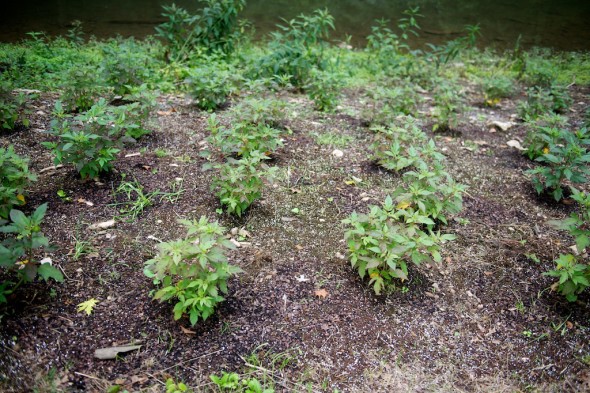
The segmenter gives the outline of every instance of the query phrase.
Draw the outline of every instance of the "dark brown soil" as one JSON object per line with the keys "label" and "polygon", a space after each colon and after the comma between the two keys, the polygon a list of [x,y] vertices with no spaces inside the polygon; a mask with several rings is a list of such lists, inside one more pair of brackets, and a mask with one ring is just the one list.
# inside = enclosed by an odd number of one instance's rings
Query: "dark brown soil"
{"label": "dark brown soil", "polygon": [[[210,189],[212,172],[202,172],[203,160],[197,157],[204,139],[207,114],[185,105],[179,97],[163,97],[154,126],[155,132],[120,155],[113,173],[97,181],[81,182],[71,166],[40,172],[53,164],[51,154],[39,144],[44,141],[54,97],[46,96],[36,102],[38,112],[30,128],[0,135],[1,145],[14,144],[18,153],[31,157],[31,168],[40,175],[24,210],[30,211],[43,202],[50,204],[43,229],[58,250],[51,256],[67,277],[63,284],[35,284],[21,287],[1,323],[0,378],[4,391],[33,391],[50,369],[55,369],[58,388],[68,391],[103,391],[107,385],[119,383],[131,392],[159,385],[169,376],[204,388],[212,372],[243,370],[246,361],[272,373],[277,391],[349,391],[460,390],[515,391],[530,386],[543,390],[583,390],[589,386],[590,310],[588,292],[571,304],[550,289],[553,279],[540,274],[553,267],[551,261],[573,244],[573,240],[547,225],[547,220],[566,217],[576,207],[537,196],[523,171],[534,165],[505,142],[523,138],[527,130],[520,124],[505,132],[490,132],[489,119],[508,120],[516,109],[509,99],[495,110],[478,107],[475,96],[456,133],[435,138],[447,158],[449,170],[457,180],[469,186],[462,213],[443,229],[457,235],[457,240],[444,244],[442,264],[411,268],[411,280],[384,295],[376,297],[346,261],[341,220],[353,211],[365,212],[370,204],[377,204],[399,184],[399,177],[372,165],[368,148],[371,136],[359,112],[339,110],[334,114],[320,114],[303,96],[281,94],[289,104],[285,145],[272,164],[280,168],[278,179],[240,220],[216,213],[220,203]],[[213,317],[191,328],[187,320],[173,321],[171,305],[151,301],[150,292],[155,288],[142,272],[144,262],[152,256],[157,239],[168,241],[185,235],[176,219],[204,216],[222,221],[223,226],[245,228],[251,235],[248,245],[231,252],[229,261],[246,271],[230,281],[230,292]],[[113,193],[125,174],[125,180],[136,179],[147,191],[169,191],[176,181],[185,190],[177,201],[157,200],[132,222],[118,221],[115,227],[92,232],[88,225],[111,219],[118,214]],[[141,349],[114,360],[95,360],[94,349],[133,342],[141,344]],[[588,88],[571,87],[575,103],[570,114],[573,124],[587,105]],[[318,144],[314,136],[328,133],[352,138],[345,146]],[[77,312],[77,304],[92,298],[100,300],[92,316]],[[88,241],[92,246],[90,253],[73,260],[75,241]],[[357,107],[355,93],[349,92],[341,107]],[[64,189],[73,201],[66,204],[55,192]],[[157,157],[155,148],[168,150],[167,157]],[[331,154],[336,147],[345,153],[340,159]],[[352,176],[362,179],[362,183],[347,185]],[[323,299],[314,293],[323,288],[329,294]],[[542,262],[536,263],[525,255],[534,253]],[[296,207],[302,212],[296,216],[290,210]]]}

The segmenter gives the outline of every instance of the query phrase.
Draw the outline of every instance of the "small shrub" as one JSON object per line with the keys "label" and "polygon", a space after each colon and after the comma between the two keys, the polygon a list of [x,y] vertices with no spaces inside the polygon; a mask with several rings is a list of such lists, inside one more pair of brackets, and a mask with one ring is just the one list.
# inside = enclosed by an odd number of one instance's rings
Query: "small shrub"
{"label": "small shrub", "polygon": [[550,224],[557,229],[566,230],[570,235],[574,237],[576,243],[576,247],[579,252],[583,252],[590,244],[590,226],[588,225],[590,222],[590,193],[580,191],[572,187],[572,198],[578,203],[580,208],[578,212],[572,214],[566,219],[562,220],[550,221]]}
{"label": "small shrub", "polygon": [[528,130],[523,144],[528,148],[523,152],[528,158],[533,160],[549,152],[552,146],[565,143],[563,133],[570,132],[565,129],[567,125],[567,118],[557,114],[547,113],[536,120],[528,122]]}
{"label": "small shrub", "polygon": [[262,383],[257,379],[253,377],[247,378],[246,377],[242,378],[236,373],[231,373],[223,372],[220,376],[214,374],[210,375],[210,379],[217,387],[221,391],[227,391],[249,393],[274,393],[274,389],[264,387]]}
{"label": "small shrub", "polygon": [[432,50],[426,55],[435,65],[438,70],[441,66],[446,65],[456,59],[458,55],[469,49],[475,48],[477,38],[480,34],[480,29],[479,25],[467,25],[465,28],[466,35],[456,39],[449,41],[443,45],[438,46],[430,43],[426,44]]}
{"label": "small shrub", "polygon": [[462,210],[462,194],[466,191],[466,186],[456,182],[445,170],[441,162],[438,161],[438,156],[434,156],[437,158],[430,162],[426,162],[421,160],[414,164],[415,169],[405,172],[403,176],[404,185],[396,190],[393,195],[400,209],[406,211],[409,216],[418,214],[446,224],[447,224],[447,214],[456,214]]}
{"label": "small shrub", "polygon": [[338,105],[339,99],[339,94],[343,84],[341,76],[332,73],[317,71],[311,73],[311,77],[305,88],[310,99],[314,101],[315,108],[320,111],[331,111]]}
{"label": "small shrub", "polygon": [[286,109],[286,103],[282,100],[270,98],[266,99],[262,99],[257,97],[246,97],[237,104],[231,107],[228,112],[228,116],[232,119],[232,122],[253,125],[257,125],[264,124],[270,127],[277,127],[286,117],[285,111]]}
{"label": "small shrub", "polygon": [[434,100],[435,106],[432,115],[435,121],[433,127],[433,131],[445,132],[454,129],[458,124],[458,114],[460,111],[463,104],[463,100],[462,95],[458,87],[452,84],[444,83],[440,83],[436,89],[434,95]]}
{"label": "small shrub", "polygon": [[208,128],[210,135],[206,140],[212,145],[213,150],[207,150],[202,153],[203,156],[210,157],[215,153],[219,153],[222,157],[229,157],[233,156],[242,157],[249,157],[254,152],[261,152],[268,156],[275,152],[278,148],[284,146],[280,135],[280,131],[263,123],[254,124],[242,122],[235,124],[232,128],[227,128],[221,125],[214,113],[208,120]]}
{"label": "small shrub", "polygon": [[109,91],[106,87],[102,85],[102,80],[97,77],[96,67],[89,65],[80,65],[69,69],[66,73],[61,84],[62,93],[60,99],[66,110],[70,112],[77,111],[81,112],[89,110],[98,100],[102,96]]}
{"label": "small shrub", "polygon": [[236,89],[237,79],[235,71],[230,68],[228,64],[211,57],[211,63],[204,63],[195,68],[191,69],[189,78],[187,80],[189,93],[195,100],[198,107],[203,110],[212,111],[225,104],[228,98]]}
{"label": "small shrub", "polygon": [[526,100],[519,103],[518,108],[520,117],[527,121],[535,120],[541,116],[551,112],[562,113],[571,105],[571,99],[568,94],[566,87],[558,85],[553,85],[549,88],[533,87],[526,89]]}
{"label": "small shrub", "polygon": [[395,121],[396,118],[401,115],[411,115],[415,113],[419,102],[421,101],[421,97],[417,92],[417,86],[410,82],[406,81],[394,81],[390,82],[394,87],[385,87],[377,86],[368,92],[368,96],[371,101],[370,110],[366,112],[366,116],[368,116],[371,123],[387,125]]}
{"label": "small shrub", "polygon": [[352,267],[357,269],[361,279],[368,275],[375,294],[380,294],[384,287],[396,279],[406,280],[408,276],[407,263],[411,261],[417,265],[432,260],[440,262],[439,243],[454,239],[453,235],[434,232],[429,229],[424,229],[423,225],[431,226],[435,223],[427,216],[416,214],[410,217],[405,210],[399,209],[395,206],[391,197],[387,197],[382,207],[371,205],[369,214],[359,214],[355,212],[342,222],[351,228],[346,231],[345,236],[349,252]]}
{"label": "small shrub", "polygon": [[134,141],[136,137],[150,132],[142,127],[141,122],[146,115],[139,103],[134,103],[117,107],[109,107],[104,99],[100,99],[91,109],[72,118],[64,113],[60,102],[56,103],[51,133],[58,138],[58,142],[43,142],[44,146],[52,150],[55,156],[55,163],[73,163],[82,178],[93,178],[104,172],[110,171],[112,164],[124,143]]}
{"label": "small shrub", "polygon": [[577,300],[578,295],[590,286],[590,265],[588,264],[579,263],[578,258],[571,254],[561,254],[559,258],[555,260],[556,265],[556,269],[544,273],[545,275],[558,278],[559,280],[552,288],[558,290],[568,301],[572,302]]}
{"label": "small shrub", "polygon": [[215,307],[225,299],[220,295],[228,292],[227,281],[233,275],[242,271],[239,268],[231,265],[227,262],[226,251],[236,248],[225,236],[225,229],[215,222],[209,222],[206,217],[201,217],[198,221],[178,220],[182,225],[186,227],[187,233],[184,239],[167,242],[163,242],[158,245],[158,254],[153,258],[147,261],[144,270],[144,274],[163,286],[154,294],[154,299],[162,301],[177,300],[174,309],[174,319],[178,321],[183,315],[188,314],[191,325],[195,325],[199,319],[205,320],[214,313]]}
{"label": "small shrub", "polygon": [[63,281],[63,275],[57,268],[53,267],[50,258],[40,258],[41,251],[50,251],[49,241],[41,231],[41,223],[46,212],[47,204],[43,204],[36,209],[31,216],[26,216],[23,212],[14,209],[10,211],[10,224],[5,220],[0,219],[0,233],[8,234],[0,244],[0,267],[12,273],[16,274],[18,281],[14,282],[9,280],[0,284],[0,303],[8,302],[6,296],[12,294],[22,283],[31,282],[38,276],[47,281],[51,278],[59,282]]}
{"label": "small shrub", "polygon": [[246,209],[255,201],[261,197],[264,186],[264,181],[271,182],[273,179],[277,168],[270,168],[262,162],[268,158],[264,153],[257,151],[251,151],[248,156],[238,160],[231,158],[224,164],[214,164],[209,166],[220,170],[219,175],[214,178],[211,188],[216,191],[221,203],[229,214],[234,214],[240,217]]}
{"label": "small shrub", "polygon": [[514,85],[515,81],[511,78],[505,75],[500,75],[496,74],[483,77],[481,80],[481,87],[484,98],[485,105],[492,107],[496,105],[502,98],[510,97],[514,93],[515,89]]}
{"label": "small shrub", "polygon": [[175,382],[172,378],[168,378],[165,385],[166,389],[166,393],[191,393],[194,391],[188,387],[185,383],[181,382]]}
{"label": "small shrub", "polygon": [[373,154],[373,158],[379,165],[388,170],[397,172],[414,165],[421,159],[421,150],[420,145],[426,142],[426,136],[418,126],[417,122],[412,117],[406,117],[397,122],[401,125],[396,125],[392,124],[388,127],[379,126],[371,128],[375,133],[371,147]]}
{"label": "small shrub", "polygon": [[6,149],[0,147],[0,218],[8,218],[10,210],[15,206],[23,205],[25,202],[25,197],[26,189],[30,183],[37,180],[37,177],[29,171],[28,164],[28,159],[21,157],[14,152],[13,146],[10,146]]}
{"label": "small shrub", "polygon": [[[556,269],[543,273],[549,276],[559,278],[559,281],[551,287],[556,289],[570,301],[577,301],[577,295],[590,286],[590,263],[580,261],[579,258],[571,254],[562,255],[555,261]],[[590,229],[587,224],[590,223],[590,194],[572,188],[572,197],[580,206],[580,210],[564,220],[560,220],[550,221],[549,224],[558,229],[565,230],[575,238],[576,246],[577,250],[581,253],[590,245]]]}
{"label": "small shrub", "polygon": [[292,86],[301,88],[307,83],[313,69],[325,70],[324,47],[330,31],[334,29],[334,18],[325,10],[317,10],[311,15],[302,15],[287,22],[287,26],[279,25],[279,30],[271,34],[272,38],[268,46],[268,53],[259,60],[253,67],[253,73],[258,77],[280,78],[284,76]]}
{"label": "small shrub", "polygon": [[188,59],[193,51],[199,47],[205,48],[209,54],[216,53],[229,54],[233,52],[235,43],[239,37],[238,26],[238,15],[245,6],[245,0],[201,0],[205,5],[199,14],[192,15],[184,9],[175,5],[163,6],[164,11],[163,15],[168,21],[156,27],[157,35],[164,39],[169,49],[169,59],[173,61],[180,61]]}
{"label": "small shrub", "polygon": [[16,96],[12,94],[13,87],[11,83],[0,78],[0,130],[5,129],[12,130],[19,122],[26,127],[29,125],[29,120],[25,117],[28,113],[27,106],[26,107],[27,102],[33,98],[33,96],[20,92]]}
{"label": "small shrub", "polygon": [[551,55],[547,53],[541,53],[537,51],[534,51],[530,53],[522,54],[522,59],[523,63],[520,69],[520,73],[519,78],[526,84],[530,86],[535,86],[543,88],[547,88],[555,82],[559,74],[559,68],[547,57]]}
{"label": "small shrub", "polygon": [[411,51],[407,43],[410,34],[417,37],[420,27],[417,22],[417,17],[423,17],[419,13],[419,7],[417,7],[407,9],[403,11],[404,16],[398,20],[397,26],[401,34],[396,34],[388,27],[389,21],[385,19],[376,20],[375,25],[371,27],[371,33],[367,38],[367,49],[371,51],[375,51],[379,53],[381,58],[385,55],[393,53],[399,53],[403,51]]}
{"label": "small shrub", "polygon": [[157,53],[149,48],[156,48],[158,46],[141,43],[131,38],[125,40],[117,39],[102,47],[103,55],[102,70],[105,83],[112,88],[115,94],[120,95],[125,95],[131,93],[133,88],[141,85],[153,79],[155,73],[154,69],[156,64]]}
{"label": "small shrub", "polygon": [[585,183],[590,175],[590,169],[588,165],[590,161],[590,154],[587,149],[590,144],[590,133],[585,128],[575,132],[569,132],[565,130],[549,130],[556,135],[549,134],[545,137],[549,145],[543,149],[544,154],[536,158],[536,161],[546,164],[526,172],[532,176],[533,185],[539,194],[546,190],[552,194],[556,201],[562,200],[563,192],[563,187],[565,180],[575,184]]}

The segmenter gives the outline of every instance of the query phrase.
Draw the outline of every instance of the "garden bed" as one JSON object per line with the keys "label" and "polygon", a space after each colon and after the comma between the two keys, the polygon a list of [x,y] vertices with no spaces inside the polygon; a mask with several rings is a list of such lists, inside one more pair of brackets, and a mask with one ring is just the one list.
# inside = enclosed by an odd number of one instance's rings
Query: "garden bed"
{"label": "garden bed", "polygon": [[[25,212],[46,201],[49,206],[43,231],[59,251],[51,255],[66,277],[64,283],[25,285],[11,301],[12,312],[3,318],[2,372],[6,389],[26,390],[41,383],[49,370],[56,370],[54,382],[60,389],[98,391],[116,383],[131,391],[158,385],[170,376],[196,386],[206,386],[210,374],[226,370],[263,370],[279,390],[391,391],[396,389],[507,390],[528,386],[573,390],[588,386],[588,308],[588,294],[582,294],[577,303],[570,303],[549,289],[554,279],[540,275],[573,241],[546,224],[549,219],[562,219],[576,209],[566,198],[563,204],[538,196],[523,171],[534,165],[505,142],[525,138],[523,124],[502,132],[488,126],[489,119],[510,120],[515,110],[509,99],[493,110],[474,105],[454,134],[435,135],[437,145],[447,158],[447,168],[456,180],[468,186],[463,209],[443,230],[458,235],[456,240],[443,245],[443,262],[410,269],[410,280],[377,297],[349,265],[341,221],[354,211],[365,212],[370,204],[378,204],[400,181],[399,175],[385,171],[372,163],[367,146],[372,134],[355,113],[359,91],[350,90],[333,115],[315,112],[311,102],[294,93],[278,93],[277,98],[290,103],[282,127],[291,131],[270,164],[279,168],[278,180],[264,189],[264,195],[240,219],[218,214],[219,202],[210,189],[211,173],[202,171],[205,160],[198,156],[205,140],[207,115],[173,96],[160,96],[154,132],[118,155],[114,172],[97,180],[82,181],[70,165],[46,171],[53,163],[51,154],[42,145],[55,97],[43,95],[34,102],[36,113],[29,128],[2,133],[2,144],[13,144],[19,154],[31,157],[30,168],[40,176],[30,191]],[[155,253],[155,243],[184,236],[177,219],[202,217],[220,221],[227,228],[244,228],[250,236],[235,240],[247,243],[229,253],[229,261],[245,271],[229,281],[229,294],[213,316],[191,328],[187,319],[172,320],[172,305],[151,301],[152,282],[142,274],[144,262]],[[107,230],[90,230],[89,225],[112,219],[119,214],[114,189],[133,178],[148,191],[171,191],[175,182],[183,192],[174,200],[156,200],[131,222],[119,221]],[[96,348],[135,343],[142,347],[115,360],[97,360],[93,355]],[[572,118],[582,113],[589,93],[586,87],[573,87]],[[99,300],[91,316],[77,312],[77,304],[92,298]],[[57,191],[64,190],[71,202],[59,197]],[[84,251],[73,258],[83,241]]]}

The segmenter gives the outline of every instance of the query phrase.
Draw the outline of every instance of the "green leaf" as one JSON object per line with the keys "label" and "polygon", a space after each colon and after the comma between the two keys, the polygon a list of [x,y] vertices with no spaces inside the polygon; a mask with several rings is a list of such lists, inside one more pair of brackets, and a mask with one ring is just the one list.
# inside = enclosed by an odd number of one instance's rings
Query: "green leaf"
{"label": "green leaf", "polygon": [[64,278],[63,275],[60,270],[52,266],[48,263],[43,263],[38,267],[37,274],[43,279],[47,282],[49,278],[51,278],[58,282],[63,282]]}
{"label": "green leaf", "polygon": [[13,223],[17,225],[20,228],[24,228],[26,227],[28,223],[28,219],[24,213],[19,210],[14,209],[10,211],[10,217]]}
{"label": "green leaf", "polygon": [[35,223],[40,223],[45,215],[47,210],[47,203],[44,203],[38,207],[32,215],[32,218]]}

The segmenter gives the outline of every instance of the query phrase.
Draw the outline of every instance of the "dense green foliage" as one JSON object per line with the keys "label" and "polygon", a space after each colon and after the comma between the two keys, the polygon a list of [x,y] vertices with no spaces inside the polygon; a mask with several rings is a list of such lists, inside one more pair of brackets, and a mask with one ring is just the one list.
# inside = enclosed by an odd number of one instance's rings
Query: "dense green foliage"
{"label": "dense green foliage", "polygon": [[11,295],[23,283],[33,281],[37,276],[48,282],[50,278],[56,281],[63,281],[63,276],[60,270],[54,267],[50,258],[40,258],[42,250],[50,251],[49,241],[41,231],[41,224],[47,209],[47,203],[38,207],[29,217],[19,210],[14,209],[10,211],[10,222],[0,219],[0,233],[7,234],[0,243],[0,267],[15,275],[18,281],[7,280],[0,283],[0,303],[7,303],[7,296]]}
{"label": "dense green foliage", "polygon": [[229,264],[225,252],[236,247],[224,237],[225,229],[215,222],[209,222],[206,217],[201,217],[198,221],[180,220],[181,224],[187,228],[187,234],[183,239],[167,242],[163,242],[158,245],[158,254],[153,258],[147,261],[144,272],[148,277],[153,278],[155,283],[161,284],[162,288],[155,293],[154,299],[164,301],[175,299],[174,314],[175,321],[179,319],[184,315],[188,315],[191,325],[195,325],[199,319],[204,320],[213,314],[216,305],[224,300],[220,293],[227,293],[227,281],[233,274],[240,273],[240,269]]}
{"label": "dense green foliage", "polygon": [[93,178],[104,172],[109,172],[117,154],[125,143],[132,142],[137,138],[151,132],[143,127],[143,122],[149,114],[149,110],[146,110],[137,102],[119,106],[110,106],[102,98],[87,111],[73,117],[63,112],[61,102],[57,101],[54,113],[55,119],[52,124],[51,133],[58,138],[58,142],[44,142],[44,146],[52,150],[55,157],[55,163],[73,163],[82,178]]}

